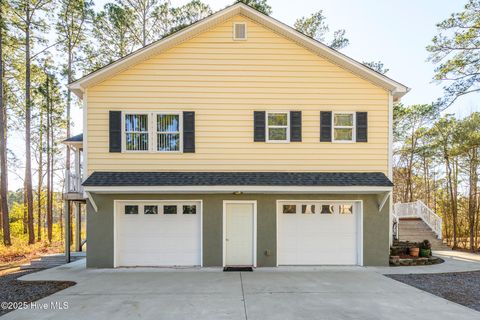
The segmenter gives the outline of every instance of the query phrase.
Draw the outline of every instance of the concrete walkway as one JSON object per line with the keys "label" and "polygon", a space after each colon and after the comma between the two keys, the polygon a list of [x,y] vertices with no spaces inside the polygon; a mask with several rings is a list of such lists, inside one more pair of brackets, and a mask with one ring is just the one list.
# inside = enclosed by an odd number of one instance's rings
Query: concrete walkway
{"label": "concrete walkway", "polygon": [[375,267],[367,268],[383,274],[408,274],[431,273],[438,273],[461,272],[476,271],[480,271],[480,255],[465,252],[448,250],[450,251],[434,251],[433,255],[437,256],[443,259],[445,262],[440,264],[427,266],[394,267],[387,267],[383,268]]}
{"label": "concrete walkway", "polygon": [[[143,268],[121,269],[85,269],[84,260],[25,276],[21,280],[67,280],[76,281],[77,285],[40,300],[40,303],[59,303],[68,302],[68,310],[18,310],[5,315],[1,320],[14,319],[103,319],[246,319],[250,320],[287,319],[412,319],[461,320],[480,319],[480,313],[386,277],[382,274],[390,270],[399,272],[403,267],[393,268],[332,267],[260,269],[249,273],[226,273],[217,268],[194,269]],[[456,258],[448,258],[449,269],[453,269]],[[464,269],[470,262],[461,261]],[[480,263],[474,262],[479,270]]]}

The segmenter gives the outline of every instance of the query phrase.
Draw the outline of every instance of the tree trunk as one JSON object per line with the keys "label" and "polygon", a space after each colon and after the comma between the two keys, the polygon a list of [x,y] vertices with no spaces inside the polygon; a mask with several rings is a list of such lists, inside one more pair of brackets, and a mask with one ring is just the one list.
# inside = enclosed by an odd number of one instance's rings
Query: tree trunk
{"label": "tree trunk", "polygon": [[[46,218],[47,222],[47,233],[48,241],[51,242],[52,240],[52,192],[53,192],[51,183],[52,161],[52,157],[51,138],[52,134],[51,121],[51,102],[49,90],[47,90],[47,123],[46,129],[47,139],[47,173],[46,171],[47,179],[47,214]],[[47,75],[47,88],[49,88],[49,84],[50,80],[48,73]]]}
{"label": "tree trunk", "polygon": [[[42,108],[40,108],[39,119],[40,120],[39,127],[39,140],[38,151],[39,155],[38,170],[38,176],[37,197],[37,241],[41,241],[42,227],[42,197],[43,175],[43,115],[44,117]],[[48,86],[47,88],[47,95],[48,93]]]}
{"label": "tree trunk", "polygon": [[468,211],[469,233],[469,238],[470,252],[474,252],[476,248],[475,239],[476,238],[475,233],[477,206],[477,197],[478,199],[477,191],[478,177],[477,173],[478,169],[477,158],[477,152],[475,146],[471,151],[471,156],[469,160],[469,194]]}
{"label": "tree trunk", "polygon": [[[68,145],[66,147],[66,157],[65,176],[65,180],[66,189],[67,193],[70,186],[70,174],[71,166],[70,149]],[[73,39],[68,39],[68,43],[67,72],[67,80],[69,84],[73,79],[72,71],[72,47],[71,40]],[[70,130],[71,123],[70,119],[71,107],[71,92],[69,89],[67,92],[67,97],[66,120],[66,133],[68,139],[71,133]],[[63,220],[61,219],[59,223],[63,225]]]}
{"label": "tree trunk", "polygon": [[147,20],[147,9],[145,8],[143,8],[142,17],[142,46],[144,47],[146,46],[147,38],[146,26]]}
{"label": "tree trunk", "polygon": [[23,197],[23,203],[24,201],[23,210],[23,220],[22,218],[23,226],[23,234],[27,234],[28,233],[27,222],[27,200],[25,190],[24,188]]}
{"label": "tree trunk", "polygon": [[4,74],[5,76],[3,65],[3,7],[0,6],[0,197],[1,205],[0,205],[3,235],[3,244],[10,247],[11,244],[9,216],[8,199],[8,177],[7,154],[7,139],[6,135],[7,127],[7,117],[6,106],[4,98]]}
{"label": "tree trunk", "polygon": [[24,183],[26,196],[27,214],[28,238],[28,243],[32,245],[35,241],[34,233],[33,198],[31,164],[31,79],[30,34],[30,20],[29,22],[30,12],[29,8],[27,5],[26,13],[27,23],[26,21],[25,38],[25,65],[26,69],[25,80],[25,150],[25,178]]}
{"label": "tree trunk", "polygon": [[60,213],[59,217],[60,225],[60,236],[63,241],[64,236],[63,221],[63,212],[64,214],[63,210],[64,206],[62,205],[60,208]]}
{"label": "tree trunk", "polygon": [[[50,234],[52,238],[53,221],[54,223],[53,213],[54,191],[54,179],[55,157],[54,149],[55,143],[55,133],[53,125],[53,105],[51,102],[50,108],[50,112],[51,140],[50,144],[51,148],[51,168],[50,175],[51,173],[50,184],[51,182],[50,189],[50,209],[49,207],[50,213]],[[63,234],[63,229],[61,234],[62,236]],[[60,226],[62,225],[61,223]]]}
{"label": "tree trunk", "polygon": [[450,160],[448,155],[446,151],[445,154],[445,162],[447,174],[447,188],[449,193],[450,199],[450,208],[452,217],[452,221],[453,245],[453,249],[457,248],[457,219],[456,196],[453,188],[454,178],[452,171]]}

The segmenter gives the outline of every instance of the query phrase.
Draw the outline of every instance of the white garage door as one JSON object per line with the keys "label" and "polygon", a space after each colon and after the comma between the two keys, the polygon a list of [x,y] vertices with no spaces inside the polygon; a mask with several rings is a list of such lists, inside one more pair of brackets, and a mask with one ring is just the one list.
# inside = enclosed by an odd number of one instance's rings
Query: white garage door
{"label": "white garage door", "polygon": [[116,201],[115,255],[115,266],[188,266],[201,265],[201,201],[196,201]]}
{"label": "white garage door", "polygon": [[354,202],[309,202],[283,201],[278,203],[277,209],[278,225],[278,265],[353,265],[360,264],[358,257],[360,214],[360,206]]}

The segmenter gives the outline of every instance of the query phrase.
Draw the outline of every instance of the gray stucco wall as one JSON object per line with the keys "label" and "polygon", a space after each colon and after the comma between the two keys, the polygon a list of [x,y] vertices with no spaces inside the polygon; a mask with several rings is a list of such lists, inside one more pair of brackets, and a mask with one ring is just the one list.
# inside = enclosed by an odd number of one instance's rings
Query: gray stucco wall
{"label": "gray stucco wall", "polygon": [[261,267],[276,266],[276,200],[363,200],[363,250],[364,266],[383,266],[388,265],[389,246],[389,206],[387,202],[382,211],[378,212],[377,195],[318,195],[308,194],[304,195],[280,194],[244,194],[240,195],[226,194],[190,194],[186,195],[150,194],[137,194],[133,195],[125,194],[108,195],[94,194],[93,196],[98,208],[98,212],[94,212],[93,207],[88,202],[87,231],[88,246],[87,261],[87,267],[108,268],[113,266],[114,243],[113,238],[113,200],[182,200],[203,199],[203,260],[204,266],[222,266],[222,234],[223,200],[257,200],[257,265]]}

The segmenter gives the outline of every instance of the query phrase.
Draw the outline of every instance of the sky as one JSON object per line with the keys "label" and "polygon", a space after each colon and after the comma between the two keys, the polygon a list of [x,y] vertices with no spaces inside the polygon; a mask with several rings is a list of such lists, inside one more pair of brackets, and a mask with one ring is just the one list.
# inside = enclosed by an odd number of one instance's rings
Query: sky
{"label": "sky", "polygon": [[[456,0],[408,0],[399,2],[380,0],[331,0],[327,1],[313,0],[296,0],[294,6],[292,1],[280,0],[268,0],[273,10],[272,17],[292,26],[297,18],[322,10],[331,31],[338,29],[345,29],[350,43],[342,52],[359,61],[382,61],[389,70],[388,76],[409,87],[411,90],[401,101],[407,105],[433,102],[443,95],[442,85],[432,81],[434,70],[434,65],[427,61],[428,53],[425,48],[437,32],[436,24],[446,18],[452,13],[461,11],[466,1]],[[480,110],[478,101],[479,95],[474,94],[460,99],[445,112],[454,113],[458,117],[465,117],[473,111]],[[73,135],[82,131],[81,110],[77,108],[71,112],[74,125],[72,129]],[[233,3],[233,0],[204,0],[215,12]],[[22,182],[10,173],[9,189],[14,190],[22,186]],[[95,5],[97,11],[101,9],[108,0],[96,0]],[[187,0],[171,0],[172,5],[177,6],[190,2]]]}

